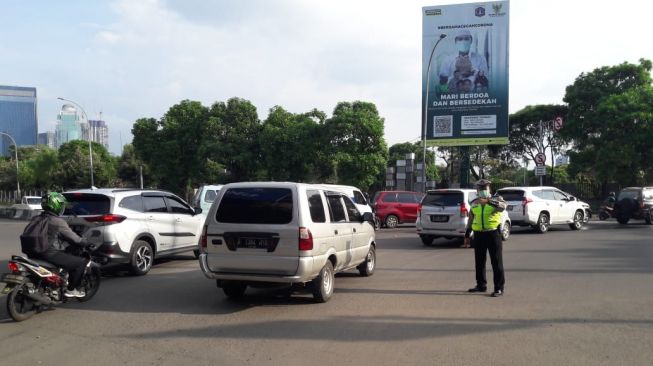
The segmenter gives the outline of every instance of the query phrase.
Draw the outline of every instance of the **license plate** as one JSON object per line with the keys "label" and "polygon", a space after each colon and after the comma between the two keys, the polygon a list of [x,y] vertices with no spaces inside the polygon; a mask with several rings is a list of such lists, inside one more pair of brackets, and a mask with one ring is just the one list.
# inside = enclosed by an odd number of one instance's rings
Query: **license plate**
{"label": "license plate", "polygon": [[238,248],[255,249],[265,249],[267,250],[269,246],[269,240],[267,239],[255,238],[240,238],[238,244]]}
{"label": "license plate", "polygon": [[514,206],[512,205],[508,205],[507,208],[508,211],[513,211]]}
{"label": "license plate", "polygon": [[448,222],[449,218],[449,216],[445,215],[432,215],[431,217],[431,221],[434,222]]}

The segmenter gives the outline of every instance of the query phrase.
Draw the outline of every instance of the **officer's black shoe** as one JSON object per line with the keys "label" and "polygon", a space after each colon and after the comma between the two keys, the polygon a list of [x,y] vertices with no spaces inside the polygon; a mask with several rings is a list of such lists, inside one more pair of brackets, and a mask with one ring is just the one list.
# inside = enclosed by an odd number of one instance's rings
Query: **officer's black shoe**
{"label": "officer's black shoe", "polygon": [[503,296],[503,290],[495,290],[492,294],[491,296],[494,297],[499,297]]}
{"label": "officer's black shoe", "polygon": [[473,293],[482,292],[486,292],[487,290],[487,288],[476,286],[478,287],[470,288],[468,291],[468,292]]}

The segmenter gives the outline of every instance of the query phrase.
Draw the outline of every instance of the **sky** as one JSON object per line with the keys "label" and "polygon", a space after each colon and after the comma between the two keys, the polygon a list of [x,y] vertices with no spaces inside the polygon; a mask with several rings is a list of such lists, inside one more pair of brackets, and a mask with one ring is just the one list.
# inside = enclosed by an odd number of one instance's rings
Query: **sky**
{"label": "sky", "polygon": [[[421,131],[422,7],[463,3],[470,1],[372,0],[135,0],[97,1],[3,0],[0,4],[0,84],[37,87],[39,132],[54,131],[57,114],[62,104],[57,97],[70,99],[82,105],[91,120],[101,116],[109,126],[109,151],[119,155],[122,145],[131,142],[131,127],[137,118],[161,118],[170,107],[184,99],[197,100],[208,106],[235,96],[249,100],[257,107],[260,120],[264,120],[270,108],[278,105],[293,113],[302,113],[316,108],[330,115],[338,102],[360,100],[374,102],[385,121],[385,139],[389,146],[398,143],[419,141]],[[626,62],[637,63],[640,58],[653,59],[653,45],[649,37],[653,3],[640,1],[514,0],[510,2],[509,112],[513,113],[528,105],[561,103],[566,89],[581,73]]]}

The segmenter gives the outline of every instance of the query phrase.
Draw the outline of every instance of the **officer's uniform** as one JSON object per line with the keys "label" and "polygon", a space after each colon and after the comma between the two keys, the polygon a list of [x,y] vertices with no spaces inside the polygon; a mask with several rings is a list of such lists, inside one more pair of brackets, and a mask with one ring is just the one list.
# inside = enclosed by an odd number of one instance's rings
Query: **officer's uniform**
{"label": "officer's uniform", "polygon": [[[494,291],[493,296],[502,296],[505,281],[502,257],[502,237],[499,228],[501,224],[501,216],[506,207],[505,201],[500,197],[493,197],[484,204],[480,204],[480,197],[471,202],[471,210],[466,232],[466,239],[470,236],[473,230],[473,244],[475,255],[476,287],[469,290],[471,292],[485,292],[487,289],[487,284],[485,267],[486,263],[486,255],[489,251],[493,271]],[[479,181],[479,183],[487,182],[487,184],[476,184],[480,186],[486,186],[490,184],[489,181]]]}

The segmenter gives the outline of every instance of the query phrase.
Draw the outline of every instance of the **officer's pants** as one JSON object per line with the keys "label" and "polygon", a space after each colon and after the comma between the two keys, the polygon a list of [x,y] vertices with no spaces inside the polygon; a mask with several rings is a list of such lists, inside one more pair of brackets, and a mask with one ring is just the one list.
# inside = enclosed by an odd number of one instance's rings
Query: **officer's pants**
{"label": "officer's pants", "polygon": [[490,259],[493,270],[494,290],[503,290],[505,281],[502,257],[502,238],[499,229],[492,231],[487,231],[483,232],[475,231],[473,237],[473,244],[475,255],[475,263],[477,287],[482,288],[487,288],[486,269],[486,256],[488,251],[490,254]]}

